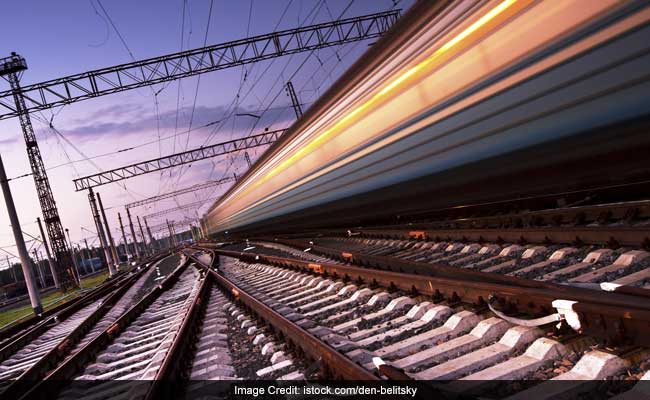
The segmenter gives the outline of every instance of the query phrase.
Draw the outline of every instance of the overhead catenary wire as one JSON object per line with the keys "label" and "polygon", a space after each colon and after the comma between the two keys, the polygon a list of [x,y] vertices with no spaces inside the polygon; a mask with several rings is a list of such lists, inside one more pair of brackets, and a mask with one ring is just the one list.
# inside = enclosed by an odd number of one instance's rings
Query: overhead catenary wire
{"label": "overhead catenary wire", "polygon": [[[126,41],[124,37],[119,30],[100,0],[96,0],[110,24],[120,40],[122,44],[128,53],[132,61],[136,61],[134,54],[131,50]],[[160,118],[157,95],[165,88],[164,86],[160,89],[156,91],[153,86],[149,86],[149,90],[153,96],[154,108],[156,114],[157,126],[157,135],[160,139],[160,133],[159,124]],[[128,191],[125,185],[123,185],[124,189]]]}
{"label": "overhead catenary wire", "polygon": [[[46,168],[47,171],[57,169],[75,163],[79,163],[100,158],[114,155],[134,150],[154,144],[158,144],[158,140],[152,140],[146,142],[112,151],[91,156],[87,156],[83,158],[59,164]],[[220,120],[214,120],[203,125],[191,128],[195,131],[210,127],[220,122]],[[6,179],[9,181],[33,175],[32,173],[26,173],[26,174]],[[270,110],[279,110],[290,109],[290,105],[271,108]],[[170,135],[160,138],[164,141],[183,134],[185,133],[180,133],[176,135]],[[309,106],[312,102],[301,102],[301,106]],[[33,117],[47,125],[47,123],[44,119],[40,119],[35,116]],[[251,114],[257,112],[262,110],[251,110]]]}
{"label": "overhead catenary wire", "polygon": [[106,18],[100,14],[93,0],[89,0],[89,2],[95,13],[104,23],[105,31],[104,37],[102,41],[100,43],[96,44],[89,44],[90,47],[101,47],[107,43],[110,35],[110,30],[108,22]]}
{"label": "overhead catenary wire", "polygon": [[[275,60],[275,58],[258,77],[254,83],[250,86],[243,99],[235,98],[231,104],[241,100],[242,101],[246,99],[250,95],[273,64]],[[264,97],[261,104],[263,104],[275,86],[277,85],[278,81],[284,72],[292,63],[294,56],[292,54],[287,60],[280,73]],[[307,15],[300,26],[307,22],[311,17],[311,24],[315,20],[322,6],[323,2],[322,0],[317,3],[314,6]],[[237,153],[230,158],[230,161],[223,172],[222,177],[226,176],[237,158]],[[204,145],[208,143],[215,134],[220,130],[221,126],[217,126],[204,142]],[[261,119],[260,117],[255,122],[246,136],[250,136],[253,131]],[[269,110],[269,105],[267,104],[266,108],[262,110],[262,114]],[[214,172],[214,168],[208,178],[212,178]],[[236,108],[229,111],[231,114],[235,112]],[[279,22],[276,26],[279,26]]]}
{"label": "overhead catenary wire", "polygon": [[110,24],[111,25],[118,36],[123,45],[126,49],[133,61],[134,60],[135,62],[135,58],[133,53],[126,42],[124,38],[119,31],[116,26],[112,19],[104,7],[101,1],[102,0],[96,0],[98,4],[104,13]]}
{"label": "overhead catenary wire", "polygon": [[[315,49],[308,53],[302,62],[295,70],[288,79],[282,79],[284,74],[280,74],[274,83],[273,88],[280,79],[284,81],[288,81],[292,80],[307,62],[312,55],[316,53],[317,49]],[[263,116],[284,91],[284,82],[281,82],[281,87],[272,100],[268,104],[266,109],[262,111],[261,116]],[[351,6],[355,0],[351,0],[348,4],[343,10],[338,17],[338,19],[342,18],[343,16]],[[257,124],[261,119],[261,118],[255,121],[248,134],[251,135]],[[324,0],[319,3],[318,11],[326,4],[325,0]],[[264,101],[270,94],[272,89],[270,89],[265,96]],[[317,15],[317,11],[313,18],[315,19]],[[285,68],[283,72],[287,69]]]}
{"label": "overhead catenary wire", "polygon": [[[243,97],[236,95],[231,102],[227,110],[224,114],[225,118],[221,118],[223,122],[228,117],[235,113],[236,107],[232,108],[237,104],[237,101],[242,102],[251,94],[271,67],[277,62],[278,58],[274,58],[268,63],[266,67],[253,83],[250,86],[248,90]],[[303,26],[312,15],[313,14],[312,22],[314,21],[317,14],[313,13],[319,9],[319,5],[322,4],[322,0],[316,3],[302,22],[298,24],[299,27]],[[223,123],[217,125],[203,142],[203,146],[207,145],[221,129],[223,127]],[[290,64],[294,57],[293,53],[287,60],[282,70],[283,72]],[[275,31],[279,27],[281,20],[276,24]],[[286,8],[284,13],[283,13],[281,18],[283,18],[286,12]],[[277,84],[277,79],[276,81],[273,85]]]}
{"label": "overhead catenary wire", "polygon": [[[337,61],[330,71],[325,71],[330,78],[330,81],[333,81],[332,73],[342,61],[345,58],[362,42],[357,42],[352,44],[349,50],[341,57],[337,50],[332,50],[337,59]],[[350,1],[337,18],[342,18],[344,14],[348,11],[355,1],[351,0]],[[295,70],[288,80],[292,80],[295,77],[307,60],[306,58],[301,65]],[[334,19],[334,18],[327,4],[326,0],[323,1],[330,18]],[[312,73],[311,80],[321,68],[323,68],[326,63],[322,63],[320,67]],[[273,100],[269,104],[269,108],[281,94],[281,91],[276,94]],[[307,81],[300,87],[299,91],[302,91],[309,81]],[[320,88],[325,82],[321,80],[321,84],[317,88],[318,92]],[[394,3],[391,9],[395,8],[399,2]],[[278,117],[269,124],[272,125],[277,121]],[[313,51],[309,53],[308,57],[315,53]],[[318,49],[319,52],[322,49]],[[262,114],[264,114],[263,110]]]}
{"label": "overhead catenary wire", "polygon": [[[221,119],[224,121],[231,117],[236,112],[238,105],[243,100],[238,92],[228,108],[228,113],[225,119]],[[254,93],[254,89],[274,63],[275,59],[267,65],[267,67],[257,79],[250,87],[243,99],[247,98],[249,94]],[[317,16],[323,4],[322,0],[320,2],[316,3],[307,15],[303,23],[307,21],[311,17],[313,22]],[[203,145],[209,143],[216,133],[220,131],[223,126],[223,123],[216,126],[204,142]],[[236,155],[230,157],[230,162],[227,166],[223,174],[224,177],[238,156]],[[288,59],[281,71],[285,71],[291,63],[294,55],[291,55]],[[275,28],[277,29],[291,2],[289,2]],[[265,100],[272,89],[277,83],[277,78],[276,80],[265,96]],[[209,176],[209,178],[213,176],[215,164],[214,164]],[[255,123],[247,136],[249,136],[256,125]],[[268,104],[264,112],[268,111]],[[262,100],[260,104],[265,103]],[[241,90],[241,85],[239,90]]]}
{"label": "overhead catenary wire", "polygon": [[[282,69],[280,73],[270,88],[265,95],[262,104],[263,104],[279,81],[283,78],[284,73],[291,64],[293,58],[293,54],[289,58]],[[311,22],[313,23],[324,3],[323,0],[315,4],[305,18],[305,22],[310,17],[312,17]],[[223,178],[228,174],[230,169],[234,164],[237,158],[237,153],[230,160],[222,175]],[[272,102],[268,104],[261,114],[262,115],[266,113],[275,100],[283,90],[284,85],[283,82],[278,93],[274,98]],[[256,119],[247,136],[250,136],[261,119],[261,115],[260,118]],[[297,69],[300,69],[314,52],[313,49]],[[267,68],[255,83],[259,82],[270,67],[270,64]],[[247,93],[245,97],[253,91],[255,85],[253,85]]]}
{"label": "overhead catenary wire", "polygon": [[[192,106],[188,128],[186,132],[187,134],[185,146],[183,151],[187,151],[188,146],[192,128],[196,107],[200,85],[202,75],[198,75],[197,79]],[[214,0],[210,0],[205,32],[203,43],[203,47],[207,46],[207,43],[212,14]],[[181,178],[183,169],[183,165],[181,165],[179,169],[177,182],[175,186],[177,186]],[[202,55],[202,59],[203,57],[206,55]]]}
{"label": "overhead catenary wire", "polygon": [[[61,133],[57,131],[55,138],[62,148],[68,161],[67,163],[55,166],[49,169],[56,168],[65,165],[74,165],[75,162],[89,161],[89,162],[96,158],[102,157],[103,155],[88,157],[84,154],[78,149],[68,140]],[[118,32],[117,27],[106,11],[106,10],[100,0],[97,0],[98,4],[103,11],[106,15],[111,25],[116,32],[122,43],[131,57],[133,58],[133,54],[126,41],[119,31]],[[61,140],[65,141],[69,145],[73,147],[78,153],[82,155],[83,159],[81,160],[72,160],[70,156],[66,151],[64,146],[61,141]],[[104,155],[116,154],[122,152],[126,152],[145,145],[143,144],[141,145],[135,146],[117,150],[117,151],[111,153],[107,153]],[[241,81],[241,87],[249,86],[249,83],[245,77],[247,74],[245,67],[242,71],[242,75],[244,76]],[[188,133],[186,143],[186,149],[189,141],[189,132],[195,131],[192,125],[192,120],[194,119],[190,116],[190,122],[188,130],[182,133]],[[331,16],[331,12],[327,3],[322,1],[316,5],[318,5],[317,10],[319,10],[324,6],[328,11]],[[196,100],[198,92],[199,87],[199,83],[197,82],[195,97],[192,109],[192,113],[193,115],[196,105]],[[319,54],[312,51],[307,57],[300,65],[297,71],[294,72],[292,76],[295,76],[298,70],[304,65],[311,54]],[[250,27],[250,22],[253,2],[251,0],[249,11],[249,20],[248,27]],[[269,108],[278,97],[277,94],[267,108],[264,110],[263,114],[267,112]],[[182,166],[178,172],[178,180],[180,180],[183,171]],[[248,92],[257,95],[257,93],[254,89],[254,84]],[[161,150],[160,139],[162,138],[158,134],[159,153]],[[239,99],[237,99],[237,103],[233,111],[236,111],[239,105]],[[209,26],[209,17],[208,19],[208,25],[206,28],[206,40]],[[214,125],[220,124],[221,120],[217,121],[214,121]],[[197,128],[197,129],[201,129],[206,127],[210,124],[205,125]],[[92,163],[98,170],[102,171],[96,164]],[[291,0],[285,9],[285,13],[291,3]],[[255,122],[251,131],[252,132],[255,126],[259,122]],[[284,71],[287,67],[287,65],[291,65],[289,61],[283,70]],[[132,195],[125,186],[124,185],[124,189]],[[157,107],[157,98],[154,96],[156,103],[156,109]],[[171,136],[176,140],[176,134]],[[264,99],[268,99],[268,93],[264,98]],[[163,90],[164,87],[156,93],[156,94]],[[223,172],[225,175],[228,171],[227,170]],[[273,90],[270,88],[269,93]],[[159,122],[159,117],[156,121]],[[23,176],[30,176],[28,174]],[[233,161],[229,164],[232,165]],[[212,1],[211,3],[211,9],[212,7]],[[183,2],[185,5],[186,1]],[[78,172],[76,172],[78,177]],[[317,15],[316,13],[314,17]],[[260,75],[260,79],[262,78]],[[17,177],[13,179],[17,179]],[[156,141],[152,142],[155,143]],[[199,78],[200,81],[200,75]]]}
{"label": "overhead catenary wire", "polygon": [[[181,33],[180,42],[180,50],[178,51],[183,51],[184,45],[185,21],[186,12],[187,4],[187,0],[182,0],[181,24],[181,28],[180,35]],[[174,134],[178,133],[178,123],[180,108],[180,100],[182,88],[182,80],[179,80],[177,86],[176,108],[175,121]],[[172,152],[175,152],[176,140],[174,139]],[[170,174],[171,176],[171,169]]]}
{"label": "overhead catenary wire", "polygon": [[[293,72],[292,77],[296,75],[298,72],[305,64],[309,58],[309,56],[305,58],[296,71]],[[315,9],[320,10],[323,6],[323,4],[330,14],[331,16],[331,10],[330,12],[329,7],[326,2],[321,2],[320,5]],[[266,113],[270,107],[275,101],[278,98],[279,94],[273,98],[273,99],[269,105],[263,112],[262,114]],[[131,56],[133,55],[131,51],[126,44],[126,43],[120,33],[120,40],[124,42],[123,43],[127,49],[127,50]],[[132,149],[136,147],[130,147],[132,148],[120,149],[113,153],[116,153],[123,152],[132,150]],[[233,165],[235,159],[233,159],[230,164],[226,169],[226,171],[224,171],[224,175],[228,172],[228,168]],[[198,92],[198,82],[197,84],[197,91],[195,94],[195,101],[193,105],[193,112],[196,105],[196,95]],[[68,161],[67,165],[72,163],[72,161],[67,153],[66,154],[67,159],[68,157]],[[289,60],[283,69],[283,71],[287,69],[286,68],[290,63],[291,60]],[[191,125],[192,121],[192,118],[190,121],[190,127],[188,128],[188,132],[192,130],[193,130]],[[249,91],[248,93],[256,93],[252,90],[254,89],[254,84]],[[85,156],[86,155],[81,155],[87,160],[91,159],[93,159]],[[257,123],[257,120],[256,122],[251,129],[251,133]],[[342,14],[348,9],[350,5],[348,5]],[[207,38],[207,30],[208,28],[206,26],[206,40]],[[270,92],[265,96],[265,100],[267,98]],[[111,20],[111,24],[115,27],[113,28],[117,29],[114,25]],[[180,181],[181,174],[179,171],[179,179]],[[243,84],[245,80],[246,79],[242,80],[242,86]],[[250,10],[252,10],[252,3],[251,1],[251,6]],[[315,54],[315,53],[313,51],[309,54]],[[335,53],[337,54],[337,58],[341,59],[340,58],[336,52]],[[100,169],[95,164],[94,164],[96,168]],[[250,22],[250,14],[249,16],[249,24]],[[219,121],[215,121],[215,123],[219,123]],[[239,102],[239,99],[236,99],[237,102]],[[73,147],[75,146],[70,143],[68,144],[72,145]],[[57,142],[59,140],[58,136],[57,138]],[[124,189],[128,191],[125,186]],[[314,16],[314,18],[317,14],[317,12]],[[210,124],[206,124],[204,127]],[[188,136],[188,141],[189,139],[189,134]],[[76,150],[79,152],[78,148]],[[235,106],[235,110],[237,109]],[[351,1],[350,4],[352,3]],[[103,4],[102,7],[103,9]],[[141,146],[136,146],[139,147]]]}
{"label": "overhead catenary wire", "polygon": [[[311,50],[300,65],[296,69],[288,80],[293,79],[313,54],[315,54],[316,50]],[[284,84],[282,84],[280,89],[275,96],[267,106],[266,110],[262,111],[261,116],[263,116],[266,112],[274,103],[284,90]],[[231,159],[230,163],[229,163],[221,176],[224,177],[228,174],[230,169],[236,160],[237,154],[235,154]],[[348,11],[354,2],[354,0],[350,0],[346,7],[342,10],[338,18],[342,18],[344,14]],[[256,119],[248,134],[250,136],[261,119],[262,118]],[[282,77],[282,73],[280,75],[264,97],[266,99],[277,82]],[[315,5],[315,9],[320,10],[325,3],[324,0],[317,3],[318,7],[317,9]],[[291,60],[290,58],[282,71],[285,71]],[[214,197],[215,189],[210,195],[210,197]],[[317,11],[313,18],[315,19],[317,15]],[[337,53],[337,58],[340,60]],[[311,15],[311,13],[307,15]]]}
{"label": "overhead catenary wire", "polygon": [[[329,71],[325,71],[330,79],[330,85],[334,79],[332,75],[334,71],[342,62],[361,42],[356,42],[350,46],[349,50],[341,57],[337,50],[332,51],[338,60]],[[338,18],[341,18],[353,4],[354,0],[351,0],[341,13]],[[322,61],[320,67],[314,71],[309,79],[312,80],[321,68],[324,70],[324,65],[328,62],[322,63]],[[306,60],[294,72],[288,80],[292,80],[297,74]],[[326,8],[331,19],[334,18],[327,4],[326,0],[324,0]],[[322,80],[315,91],[319,93],[321,86],[326,82]],[[309,82],[308,80],[300,87],[299,91],[300,93]],[[279,92],[270,103],[272,105],[279,96]],[[269,124],[272,125],[277,122],[278,117]],[[399,2],[393,4],[393,6],[389,9],[394,9]],[[331,59],[331,55],[327,60]]]}
{"label": "overhead catenary wire", "polygon": [[[222,122],[217,125],[203,142],[202,146],[204,146],[220,131],[223,126],[223,123],[235,114],[241,101],[248,97],[270,68],[277,60],[273,59],[250,87],[243,99],[240,96],[241,90],[245,81],[246,80],[241,80],[238,92],[231,102],[226,111],[221,119]],[[304,19],[303,24],[313,15],[312,20],[312,24],[318,14],[318,10],[322,7],[322,0],[316,3]],[[274,28],[276,31],[282,21],[293,1],[289,1]],[[289,66],[294,56],[295,55],[291,55],[282,69],[285,70]],[[215,165],[213,162],[213,167],[209,174],[209,178],[212,177],[215,169]],[[232,164],[232,161],[236,158],[231,158],[231,163],[225,168],[228,170]],[[267,111],[269,107],[267,106],[263,111]],[[252,13],[252,8],[249,8],[250,13]],[[227,171],[226,170],[222,176],[226,175]],[[214,194],[215,190],[211,193]]]}
{"label": "overhead catenary wire", "polygon": [[[100,172],[104,172],[104,170],[90,158],[86,156],[84,152],[82,151],[69,140],[57,129],[50,123],[50,129],[54,132],[69,145],[80,155],[96,169]],[[142,195],[127,188],[125,184],[121,183],[117,184],[128,194],[134,199],[136,199],[135,195],[142,196]],[[78,177],[79,175],[78,171],[74,165],[74,164],[71,164],[75,171]],[[69,157],[66,152],[67,160],[71,161]]]}

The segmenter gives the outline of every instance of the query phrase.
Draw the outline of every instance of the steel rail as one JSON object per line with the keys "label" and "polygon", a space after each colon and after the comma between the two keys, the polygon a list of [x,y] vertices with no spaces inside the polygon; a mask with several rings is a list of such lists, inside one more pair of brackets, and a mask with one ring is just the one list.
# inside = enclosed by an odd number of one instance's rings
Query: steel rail
{"label": "steel rail", "polygon": [[[474,280],[466,280],[460,272],[457,276],[423,275],[339,264],[317,263],[256,253],[247,253],[214,249],[216,254],[232,257],[251,263],[265,263],[305,272],[381,287],[423,295],[430,296],[437,302],[445,300],[453,304],[460,302],[471,304],[479,308],[485,308],[489,298],[494,297],[503,308],[536,317],[554,312],[553,300],[566,300],[575,301],[573,308],[581,325],[580,332],[607,340],[611,343],[627,343],[639,345],[650,345],[650,336],[646,334],[650,323],[650,302],[645,298],[627,294],[600,292],[588,289],[544,283],[538,287],[518,285],[514,283]],[[345,261],[350,259],[339,254],[336,258]]]}
{"label": "steel rail", "polygon": [[170,348],[167,352],[155,376],[144,397],[144,400],[152,400],[161,398],[163,394],[164,386],[163,382],[175,381],[181,378],[181,370],[184,356],[189,350],[191,346],[191,342],[199,328],[196,323],[202,308],[206,306],[207,302],[202,301],[209,293],[208,291],[211,285],[211,280],[210,275],[205,275],[202,280],[196,298],[192,303],[187,313],[184,317],[178,332],[175,336],[172,344]]}
{"label": "steel rail", "polygon": [[[16,324],[8,326],[0,331],[0,341],[3,343],[0,346],[0,354],[2,354],[2,348],[4,348],[5,344],[12,340],[15,335],[22,333],[28,329],[32,329],[45,321],[47,321],[54,315],[69,307],[70,307],[82,300],[85,296],[89,296],[95,291],[106,285],[110,284],[110,282],[106,282],[84,295],[62,303],[52,308],[45,311],[38,316],[34,315]],[[2,358],[0,355],[0,361]]]}
{"label": "steel rail", "polygon": [[[192,257],[198,264],[203,265],[212,276],[217,284],[230,294],[236,301],[243,304],[262,320],[282,333],[287,339],[298,347],[306,354],[314,360],[319,361],[325,369],[326,374],[335,377],[340,377],[347,380],[375,381],[380,379],[373,374],[343,355],[302,328],[280,314],[262,302],[256,299],[216,270],[205,265],[197,258]],[[213,254],[213,263],[219,251],[207,250]]]}
{"label": "steel rail", "polygon": [[[548,282],[526,279],[514,276],[510,276],[497,273],[469,270],[446,265],[426,263],[400,259],[395,257],[371,255],[355,252],[350,252],[328,247],[315,245],[297,240],[280,240],[276,243],[282,243],[300,250],[310,247],[313,252],[329,257],[358,265],[398,272],[404,272],[419,275],[446,277],[482,282],[488,280],[492,282],[524,287],[550,288],[567,287],[567,285],[559,285]],[[650,291],[645,289],[627,286],[619,286],[611,291],[621,294],[625,294],[643,298],[650,299]]]}
{"label": "steel rail", "polygon": [[[160,296],[164,292],[173,286],[183,272],[189,265],[188,259],[183,264],[178,267],[157,286],[142,298],[138,303],[133,306],[121,316],[111,325],[99,334],[76,353],[66,360],[41,380],[31,387],[20,399],[40,399],[46,387],[49,396],[59,392],[66,383],[70,381],[81,368],[96,358],[97,353],[108,346],[110,342],[122,332]],[[148,386],[148,381],[143,384]]]}
{"label": "steel rail", "polygon": [[503,243],[507,242],[524,244],[529,243],[564,244],[583,245],[587,244],[606,245],[611,247],[632,246],[650,248],[650,227],[646,226],[582,226],[578,227],[550,227],[528,228],[470,228],[448,229],[418,229],[418,227],[408,227],[397,229],[364,229],[354,230],[364,237],[371,237],[401,239],[442,240]]}
{"label": "steel rail", "polygon": [[293,247],[302,251],[307,248],[311,248],[311,252],[348,263],[357,265],[361,267],[366,267],[416,275],[455,279],[461,279],[465,281],[502,283],[515,286],[537,288],[546,288],[549,284],[545,282],[526,279],[494,273],[470,270],[439,264],[432,264],[401,259],[385,256],[370,255],[351,251],[311,244],[307,241],[278,239],[274,242]]}
{"label": "steel rail", "polygon": [[626,201],[614,203],[607,203],[588,205],[534,210],[497,215],[492,215],[473,217],[461,217],[457,215],[467,211],[467,208],[456,208],[438,212],[442,215],[455,215],[451,220],[439,218],[430,222],[424,221],[395,225],[375,226],[371,229],[399,229],[412,227],[416,229],[427,229],[444,228],[445,226],[456,225],[469,227],[476,226],[484,226],[498,224],[510,224],[514,222],[528,223],[537,225],[546,224],[551,225],[579,220],[586,222],[595,222],[602,218],[609,219],[624,219],[629,217],[644,218],[650,217],[650,200],[638,200],[636,201]]}

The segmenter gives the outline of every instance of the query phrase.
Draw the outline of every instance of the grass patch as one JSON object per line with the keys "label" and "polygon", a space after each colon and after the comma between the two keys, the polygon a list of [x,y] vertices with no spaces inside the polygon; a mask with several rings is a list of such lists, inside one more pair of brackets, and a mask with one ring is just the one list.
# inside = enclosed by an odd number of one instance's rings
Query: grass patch
{"label": "grass patch", "polygon": [[[53,292],[44,297],[41,297],[41,301],[43,305],[44,310],[47,310],[78,297],[81,294],[80,289],[91,289],[101,284],[108,276],[108,272],[81,279],[81,284],[79,289],[65,293],[58,291]],[[5,325],[24,317],[28,317],[32,315],[31,303],[27,299],[28,303],[25,305],[1,312],[0,313],[0,327],[5,327]]]}
{"label": "grass patch", "polygon": [[105,272],[98,275],[86,278],[82,278],[81,281],[81,288],[84,289],[93,288],[100,285],[102,283],[108,278],[108,272]]}

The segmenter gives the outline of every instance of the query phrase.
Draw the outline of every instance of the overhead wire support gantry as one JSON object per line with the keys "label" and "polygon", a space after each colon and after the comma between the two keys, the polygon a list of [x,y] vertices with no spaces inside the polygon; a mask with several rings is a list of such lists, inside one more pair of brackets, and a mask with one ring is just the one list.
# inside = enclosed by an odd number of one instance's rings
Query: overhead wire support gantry
{"label": "overhead wire support gantry", "polygon": [[[15,117],[19,117],[44,219],[63,288],[75,285],[74,275],[62,225],[30,119],[30,112],[45,110],[83,100],[223,69],[292,54],[379,37],[391,28],[400,16],[399,9],[368,15],[344,19],[242,39],[95,70],[29,85],[21,86],[18,75],[28,68],[25,59],[13,52],[10,57],[0,59],[0,74],[9,81],[12,89],[0,92],[0,120]],[[150,172],[273,142],[278,138],[279,130],[173,155],[75,180],[76,191],[86,189]]]}
{"label": "overhead wire support gantry", "polygon": [[275,142],[287,129],[280,129],[225,142],[220,143],[162,157],[90,175],[73,180],[76,191],[79,191],[95,187],[170,168],[217,156],[270,144]]}
{"label": "overhead wire support gantry", "polygon": [[207,200],[202,200],[190,203],[185,204],[175,207],[155,212],[144,216],[144,218],[150,219],[175,212],[187,209],[195,208],[199,208],[205,204],[209,199],[205,199]]}
{"label": "overhead wire support gantry", "polygon": [[51,80],[22,87],[19,91],[25,102],[25,108],[20,111],[13,101],[14,90],[0,92],[0,120],[17,116],[24,112],[29,113],[104,95],[156,84],[213,71],[260,61],[271,58],[379,37],[398,20],[400,9],[344,19],[256,36],[248,38],[109,67]]}
{"label": "overhead wire support gantry", "polygon": [[236,175],[232,176],[226,177],[217,180],[213,180],[206,182],[194,185],[174,191],[154,196],[141,200],[126,204],[125,207],[127,209],[136,207],[175,197],[176,196],[195,192],[204,189],[209,188],[236,181],[237,177]]}

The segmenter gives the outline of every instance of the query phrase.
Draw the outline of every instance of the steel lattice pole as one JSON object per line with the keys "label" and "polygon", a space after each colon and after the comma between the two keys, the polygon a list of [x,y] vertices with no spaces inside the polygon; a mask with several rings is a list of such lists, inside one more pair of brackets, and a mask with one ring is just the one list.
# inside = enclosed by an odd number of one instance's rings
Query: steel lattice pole
{"label": "steel lattice pole", "polygon": [[150,227],[148,225],[147,219],[148,218],[144,217],[143,218],[148,235],[149,236],[152,248],[153,253],[154,252],[157,250],[156,247],[156,241],[152,234]]}
{"label": "steel lattice pole", "polygon": [[138,244],[137,239],[134,228],[130,212],[128,208],[126,209],[127,217],[131,234],[133,240],[136,257],[138,259],[142,258],[141,257],[141,253],[139,247],[138,249]]}
{"label": "steel lattice pole", "polygon": [[56,271],[59,276],[59,281],[63,289],[77,286],[72,268],[72,262],[65,238],[57,207],[38,145],[31,121],[20,87],[18,74],[14,72],[7,75],[11,87],[26,145],[29,160],[37,191],[38,196],[51,246],[56,258]]}
{"label": "steel lattice pole", "polygon": [[106,217],[105,210],[101,199],[101,195],[97,192],[97,199],[101,216],[103,220],[105,229],[105,233],[107,238],[107,243],[110,247],[112,257],[113,261],[113,267],[109,269],[111,276],[115,274],[119,268],[119,259],[110,228],[108,220]]}
{"label": "steel lattice pole", "polygon": [[123,223],[121,216],[121,215],[118,211],[118,218],[121,231],[124,243],[125,250],[125,254],[127,258],[127,262],[130,259],[134,258],[130,253],[129,249],[128,248],[128,243]]}
{"label": "steel lattice pole", "polygon": [[48,246],[47,239],[44,232],[40,218],[41,217],[37,217],[37,222],[46,252],[50,269],[56,288],[59,289],[60,285],[56,271],[56,267]]}
{"label": "steel lattice pole", "polygon": [[142,239],[145,254],[151,252],[149,251],[149,247],[147,244],[146,238],[144,232],[139,216],[136,216],[140,232]]}
{"label": "steel lattice pole", "polygon": [[100,242],[104,252],[110,275],[112,276],[115,273],[113,265],[112,255],[109,247],[107,241],[97,205],[94,193],[92,189],[89,189],[88,194],[89,201],[93,218],[95,222]]}

